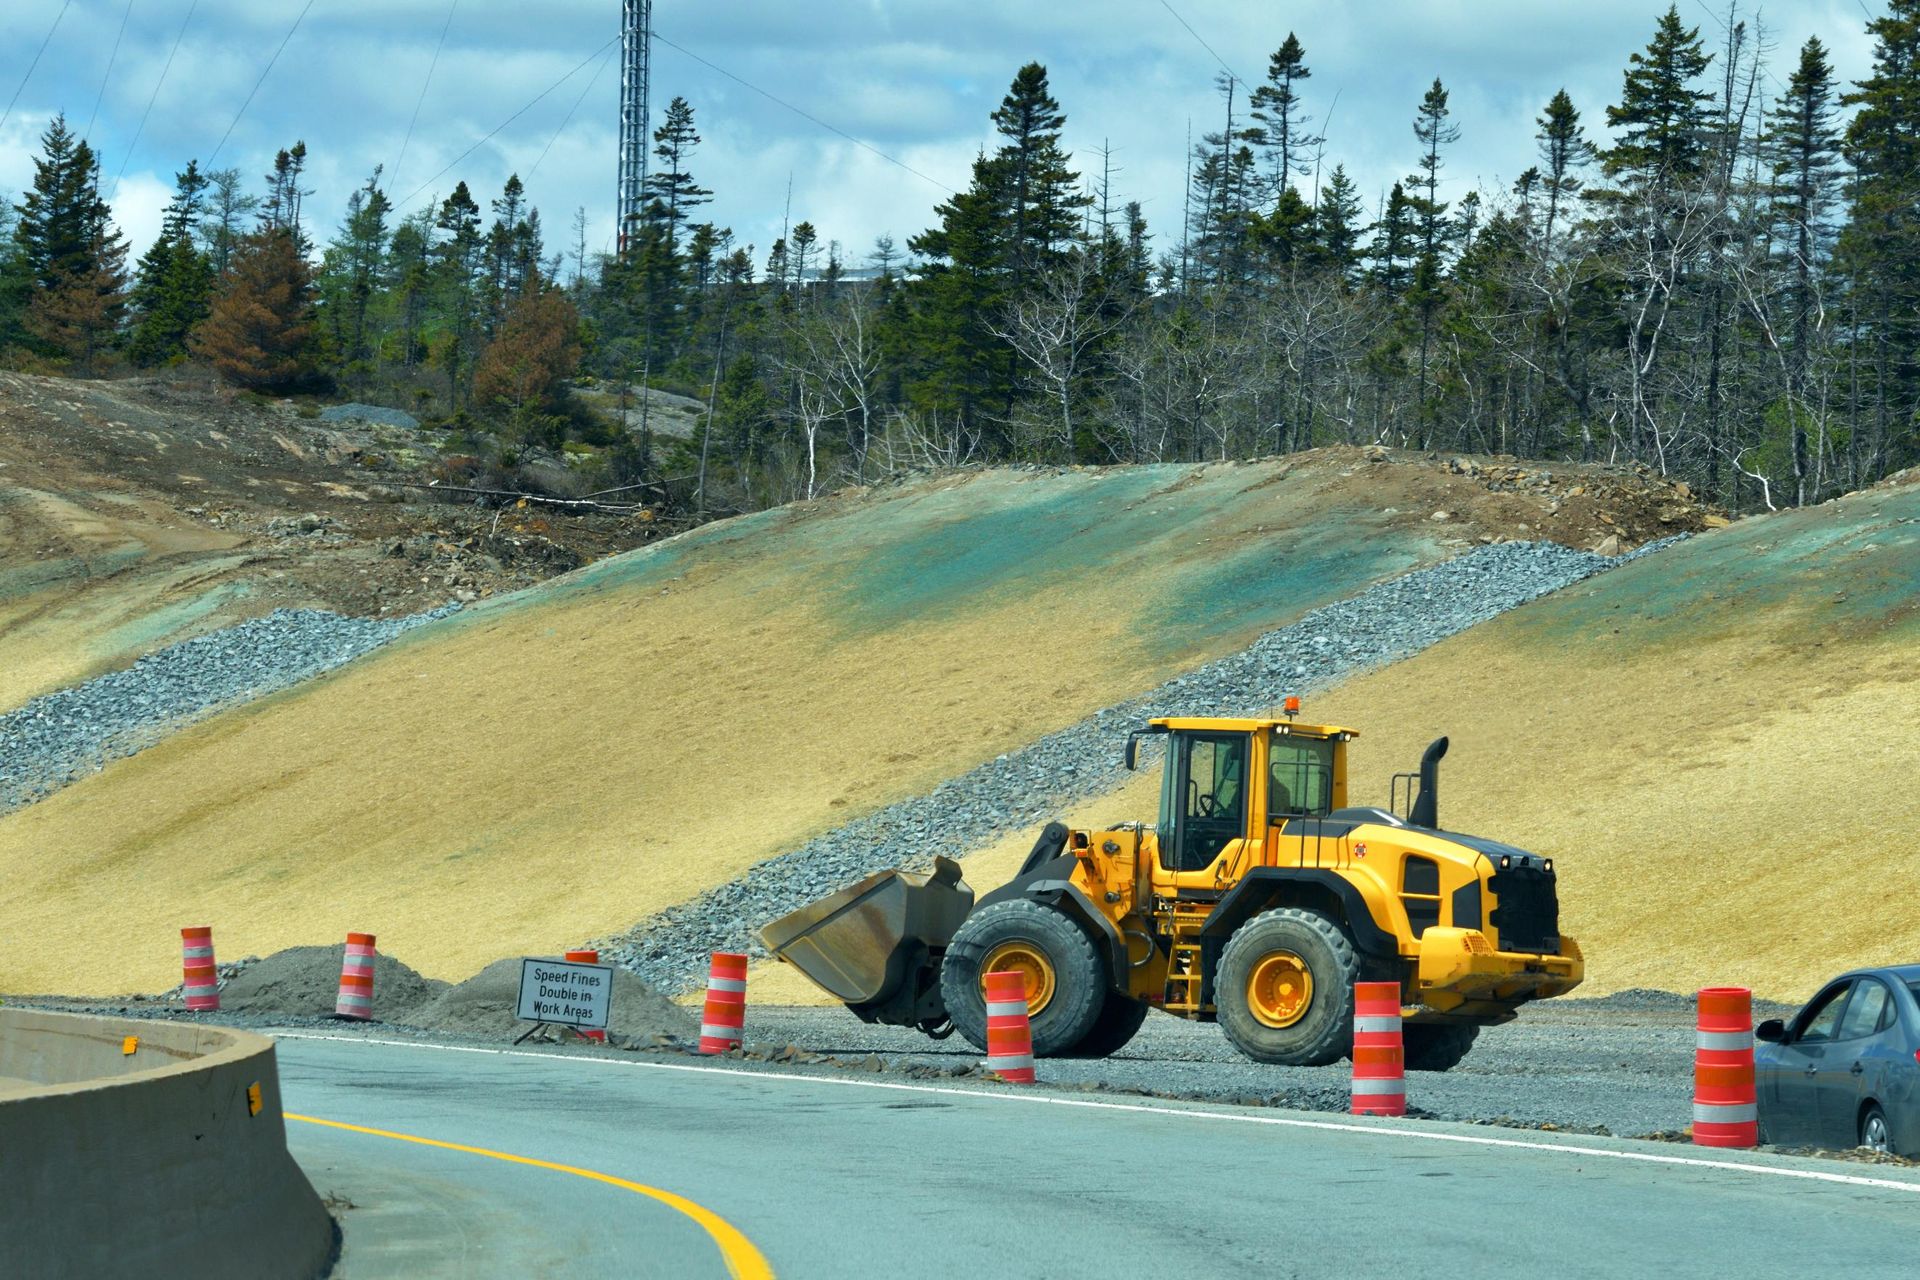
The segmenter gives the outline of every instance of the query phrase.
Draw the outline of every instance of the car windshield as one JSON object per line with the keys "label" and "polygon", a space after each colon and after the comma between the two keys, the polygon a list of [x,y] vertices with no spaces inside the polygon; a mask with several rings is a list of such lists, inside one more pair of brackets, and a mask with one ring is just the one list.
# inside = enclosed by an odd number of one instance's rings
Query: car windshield
{"label": "car windshield", "polygon": [[1908,984],[1911,991],[1917,1000],[1920,1000],[1920,981],[1915,981]]}

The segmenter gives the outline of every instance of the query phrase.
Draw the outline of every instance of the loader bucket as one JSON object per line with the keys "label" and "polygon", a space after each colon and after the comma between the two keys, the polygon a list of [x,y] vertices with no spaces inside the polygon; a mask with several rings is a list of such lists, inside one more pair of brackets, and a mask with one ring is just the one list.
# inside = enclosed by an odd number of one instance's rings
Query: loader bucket
{"label": "loader bucket", "polygon": [[892,871],[881,872],[771,922],[760,931],[767,948],[869,1021],[910,1022],[911,1007],[925,986],[925,969],[934,963],[929,954],[945,947],[974,904],[974,895],[956,862],[939,856],[932,874],[923,875]]}

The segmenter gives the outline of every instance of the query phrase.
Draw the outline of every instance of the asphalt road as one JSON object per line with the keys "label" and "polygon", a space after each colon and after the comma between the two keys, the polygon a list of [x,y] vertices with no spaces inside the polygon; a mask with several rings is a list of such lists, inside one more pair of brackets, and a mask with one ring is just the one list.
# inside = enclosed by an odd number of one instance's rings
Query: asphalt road
{"label": "asphalt road", "polygon": [[1423,1122],[1348,1121],[1340,1117],[848,1075],[823,1077],[684,1063],[287,1036],[279,1047],[287,1111],[359,1129],[289,1120],[289,1144],[321,1192],[345,1203],[343,1277],[424,1276],[854,1276],[1355,1276],[1453,1273],[1486,1276],[1772,1275],[1809,1265],[1851,1276],[1909,1276],[1920,1209],[1920,1172]]}

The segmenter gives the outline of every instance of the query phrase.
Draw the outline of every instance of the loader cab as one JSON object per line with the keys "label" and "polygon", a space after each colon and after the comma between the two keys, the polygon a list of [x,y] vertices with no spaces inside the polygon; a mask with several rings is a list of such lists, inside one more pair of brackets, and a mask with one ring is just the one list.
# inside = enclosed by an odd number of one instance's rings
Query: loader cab
{"label": "loader cab", "polygon": [[[1157,832],[1160,868],[1177,876],[1208,871],[1240,842],[1261,840],[1266,828],[1294,819],[1320,817],[1345,804],[1344,744],[1354,733],[1337,727],[1298,724],[1290,720],[1192,719],[1154,720],[1142,733],[1166,735],[1166,752]],[[1137,744],[1130,740],[1126,759],[1130,768],[1137,763]]]}

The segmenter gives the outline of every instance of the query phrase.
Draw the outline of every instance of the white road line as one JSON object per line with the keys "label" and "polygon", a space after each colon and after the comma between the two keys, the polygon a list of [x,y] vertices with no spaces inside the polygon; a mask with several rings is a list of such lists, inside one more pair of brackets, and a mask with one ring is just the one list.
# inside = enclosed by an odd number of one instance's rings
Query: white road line
{"label": "white road line", "polygon": [[1438,1132],[1389,1123],[1369,1124],[1301,1119],[1297,1117],[1209,1110],[1189,1105],[1148,1105],[1020,1092],[916,1084],[701,1065],[620,1060],[600,1057],[569,1057],[548,1053],[293,1032],[269,1032],[275,1039],[330,1042],[535,1059],[539,1061],[721,1076],[762,1081],[829,1085],[1036,1105],[1048,1105],[1384,1137],[1534,1151],[1672,1166],[1731,1171],[1920,1194],[1920,1181],[1908,1181],[1742,1161],[1619,1150],[1578,1144]]}

